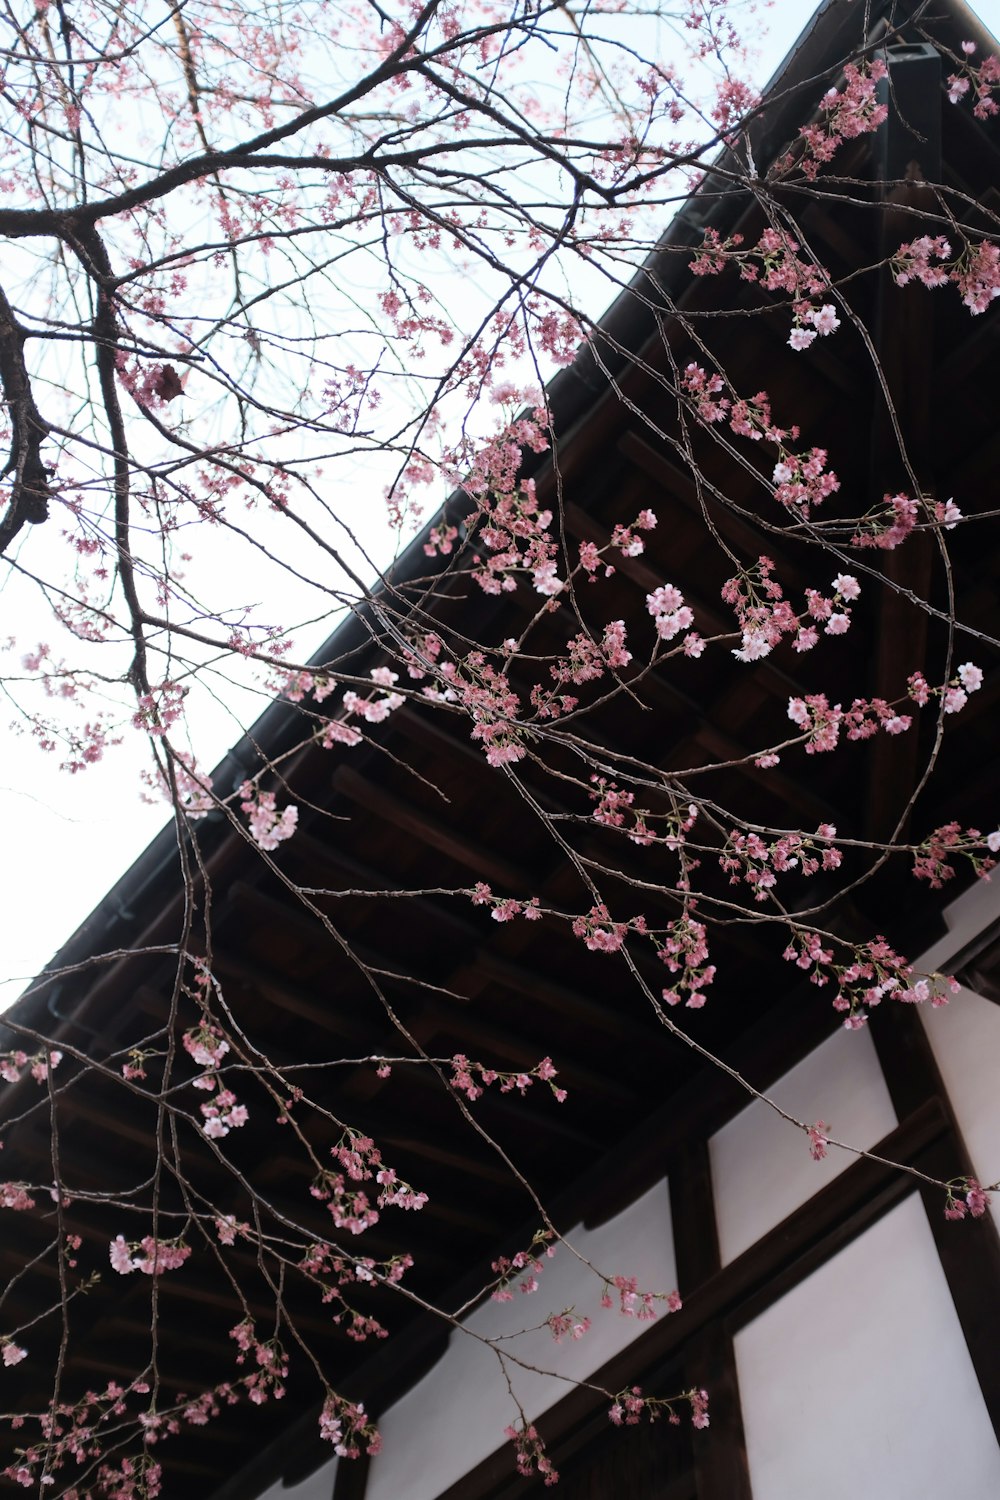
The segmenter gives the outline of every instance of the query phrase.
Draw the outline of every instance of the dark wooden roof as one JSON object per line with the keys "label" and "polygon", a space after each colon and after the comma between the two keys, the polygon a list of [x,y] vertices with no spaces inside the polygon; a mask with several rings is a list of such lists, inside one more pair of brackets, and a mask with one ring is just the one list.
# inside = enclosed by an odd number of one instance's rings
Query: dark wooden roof
{"label": "dark wooden roof", "polygon": [[[591,768],[564,743],[539,735],[518,774],[553,823],[532,815],[513,780],[489,767],[463,716],[411,703],[354,750],[292,749],[311,728],[295,705],[275,705],[215,777],[224,793],[254,764],[253,744],[277,757],[301,824],[267,869],[217,814],[198,829],[211,882],[213,966],[238,1027],[275,1066],[405,1052],[376,990],[419,1044],[439,1058],[463,1051],[506,1069],[528,1068],[550,1054],[570,1095],[562,1107],[537,1086],[523,1099],[488,1092],[473,1112],[552,1209],[559,1227],[606,1218],[670,1164],[686,1138],[713,1130],[740,1103],[740,1092],[655,1021],[641,984],[659,994],[664,975],[651,950],[634,947],[632,974],[622,959],[588,951],[559,919],[499,925],[467,899],[434,893],[487,880],[495,891],[572,913],[591,904],[578,872],[551,830],[596,869],[612,914],[663,926],[676,912],[662,850],[644,850],[595,825],[580,785]],[[675,246],[700,239],[699,219],[753,239],[764,225],[757,206],[712,178],[604,327],[613,382],[587,357],[556,384],[558,486],[569,541],[601,541],[648,503],[661,518],[643,557],[618,559],[615,577],[576,598],[585,625],[624,619],[633,642],[650,635],[644,595],[666,580],[682,588],[703,635],[733,628],[718,594],[730,568],[705,519],[744,560],[769,552],[790,590],[822,585],[814,554],[765,493],[753,445],[693,432],[694,481],[671,393],[674,369],[705,349],[740,390],[768,389],[774,410],[831,451],[847,513],[907,483],[887,429],[863,337],[846,319],[838,336],[803,357],[788,350],[789,312],[740,279],[692,280]],[[929,534],[897,553],[843,551],[864,586],[850,634],[798,657],[787,646],[750,665],[721,649],[645,673],[638,659],[622,676],[636,688],[588,714],[587,733],[608,755],[687,775],[690,786],[739,817],[778,828],[834,823],[844,838],[885,838],[918,788],[936,730],[929,714],[916,732],[809,757],[798,746],[767,774],[753,768],[753,752],[788,733],[787,700],[818,688],[847,703],[858,692],[897,697],[915,665],[940,679],[948,628],[909,594],[946,614],[949,580]],[[79,1194],[134,1195],[136,1233],[146,1232],[156,1108],[111,1074],[77,1068],[71,1052],[97,1060],[139,1044],[172,1016],[189,1025],[196,1011],[171,980],[183,904],[176,855],[165,835],[53,963],[61,968],[108,951],[108,962],[41,986],[20,1003],[13,1019],[61,1039],[68,1056],[58,1076],[59,1172]],[[875,331],[925,493],[958,498],[967,515],[993,510],[998,443],[993,372],[1000,343],[1000,312],[972,319],[953,292],[898,291],[869,266],[881,259],[888,212],[919,223],[923,198],[883,208],[881,139],[863,138],[841,151],[833,178],[808,202],[783,198],[841,283],[860,324]],[[519,1245],[537,1222],[530,1198],[428,1069],[399,1067],[381,1081],[370,1064],[344,1062],[314,1086],[330,1114],[372,1134],[397,1171],[430,1197],[420,1215],[387,1216],[364,1236],[363,1252],[380,1257],[409,1249],[416,1262],[404,1283],[418,1296],[456,1306],[481,1281],[500,1245]],[[828,1001],[783,961],[781,932],[759,922],[752,905],[714,923],[711,1003],[682,1017],[688,1035],[762,1085],[837,1023]],[[935,777],[920,792],[909,824],[918,838],[949,819],[975,823],[994,785],[1000,671],[994,638],[1000,545],[995,528],[967,524],[949,534],[950,578],[967,631],[954,648],[986,669],[986,685],[947,729]],[[418,542],[383,593],[381,605],[333,635],[318,659],[358,677],[393,657],[393,622],[416,610],[440,630],[495,644],[523,629],[540,605],[530,589],[489,599],[446,566],[432,578]],[[79,1264],[104,1272],[100,1286],[71,1304],[67,1397],[144,1367],[149,1357],[150,1280],[108,1275],[107,1241],[128,1228],[121,1211],[80,1196],[65,1212],[65,1226],[83,1237]],[[290,1418],[316,1402],[316,1385],[293,1373],[286,1403],[239,1407],[162,1447],[174,1495],[238,1495],[246,1463],[263,1478],[320,1460],[319,1444],[279,1439]],[[283,1296],[337,1385],[382,1407],[425,1369],[449,1331],[403,1299],[372,1296],[393,1335],[386,1347],[345,1340],[314,1293],[289,1277]],[[195,1392],[234,1373],[230,1328],[243,1316],[220,1264],[199,1252],[179,1275],[160,1277],[159,1363],[165,1390]],[[226,1156],[252,1186],[269,1233],[297,1223],[323,1238],[330,1221],[308,1195],[312,1168],[260,1089],[247,1084],[251,1123],[225,1140]],[[838,901],[823,921],[847,934],[878,931],[913,952],[938,930],[940,898],[915,884],[903,857]],[[829,82],[822,74],[855,43],[861,7],[829,4],[778,82],[788,101],[760,127],[764,162],[789,138]],[[985,230],[997,191],[1000,136],[947,103],[940,113],[941,176],[952,209]],[[36,1108],[5,1131],[3,1177],[45,1183],[53,1178],[48,1111]],[[210,1144],[182,1125],[180,1150],[194,1189],[244,1219],[251,1199],[219,1166]],[[60,1327],[53,1317],[34,1328],[22,1387],[26,1409],[45,1403]],[[10,1277],[52,1237],[53,1219],[24,1214],[5,1222],[0,1261]],[[5,1318],[41,1312],[59,1292],[42,1262],[10,1288]],[[533,650],[557,652],[580,625],[571,606],[557,599],[533,639]],[[273,1290],[237,1249],[240,1278],[261,1321],[273,1316]],[[319,1156],[340,1134],[334,1120],[313,1109],[297,1121]],[[934,25],[953,45],[970,31],[963,7],[939,4]],[[183,1195],[168,1170],[159,1186],[163,1211],[184,1216]],[[551,454],[536,465],[540,494],[557,499]],[[8,1119],[36,1101],[26,1084],[7,1094]],[[822,877],[801,887],[803,906],[833,893]],[[729,890],[705,856],[705,889],[723,899]],[[310,887],[313,914],[290,894],[291,885]],[[923,104],[937,119],[941,90]],[[378,892],[424,890],[404,901]]]}

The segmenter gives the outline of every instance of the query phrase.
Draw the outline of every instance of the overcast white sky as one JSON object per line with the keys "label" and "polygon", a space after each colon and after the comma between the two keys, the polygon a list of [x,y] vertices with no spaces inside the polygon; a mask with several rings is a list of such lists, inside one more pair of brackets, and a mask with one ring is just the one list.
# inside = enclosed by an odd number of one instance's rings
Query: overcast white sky
{"label": "overcast white sky", "polygon": [[[57,771],[54,757],[45,756],[30,742],[12,735],[2,724],[3,754],[0,763],[0,826],[4,831],[4,851],[0,866],[0,1010],[11,1003],[146,846],[165,821],[165,806],[151,806],[140,800],[140,770],[146,763],[146,748],[138,735],[76,778]],[[815,8],[805,0],[775,0],[768,38],[760,50],[758,77],[766,81]],[[222,712],[201,739],[203,765],[213,765],[239,736],[239,727]],[[983,0],[972,7],[994,34],[1000,34],[1000,0]],[[382,485],[374,479],[371,494],[358,500],[370,515]],[[0,578],[0,637],[9,630],[4,617],[6,591]],[[387,533],[379,563],[388,562],[393,545]]]}

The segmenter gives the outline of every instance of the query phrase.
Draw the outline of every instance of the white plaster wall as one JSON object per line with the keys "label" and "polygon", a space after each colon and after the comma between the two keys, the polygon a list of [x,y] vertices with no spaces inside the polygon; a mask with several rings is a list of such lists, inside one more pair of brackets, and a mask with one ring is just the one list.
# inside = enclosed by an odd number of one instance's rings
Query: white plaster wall
{"label": "white plaster wall", "polygon": [[990,923],[1000,917],[1000,870],[989,880],[979,880],[959,897],[946,907],[943,914],[948,930],[944,936],[921,955],[915,966],[924,970],[942,969],[946,972],[948,959],[977,936]]}
{"label": "white plaster wall", "polygon": [[[717,1132],[709,1142],[716,1213],[722,1262],[729,1263],[855,1161],[852,1153],[830,1146],[826,1157],[818,1162],[812,1159],[807,1138],[764,1103],[756,1099]],[[838,1030],[765,1092],[788,1113],[810,1125],[821,1118],[831,1126],[830,1133],[853,1146],[867,1150],[896,1126],[897,1120],[869,1032]]]}
{"label": "white plaster wall", "polygon": [[[431,1500],[504,1442],[504,1428],[518,1417],[495,1354],[476,1340],[456,1331],[439,1363],[378,1421],[384,1444],[371,1468],[365,1500]],[[465,1325],[477,1334],[495,1337],[515,1334],[503,1345],[518,1357],[564,1378],[511,1368],[511,1379],[530,1421],[569,1391],[567,1381],[586,1377],[645,1330],[647,1323],[600,1308],[601,1283],[561,1245],[539,1278],[539,1289],[527,1297],[516,1292],[513,1303],[488,1302],[469,1315]],[[610,1222],[591,1232],[578,1227],[566,1238],[604,1274],[636,1276],[641,1289],[667,1293],[677,1287],[667,1183],[663,1180]],[[518,1332],[572,1306],[593,1325],[583,1339],[556,1344],[548,1330]]]}
{"label": "white plaster wall", "polygon": [[[1000,1006],[964,988],[946,1006],[937,1010],[921,1007],[921,1013],[934,1055],[977,1176],[985,1185],[1000,1179]],[[994,1195],[990,1211],[1000,1229],[1000,1195]]]}
{"label": "white plaster wall", "polygon": [[993,1500],[1000,1495],[1000,1454],[922,1205],[914,1194],[735,1336],[735,1349],[754,1500],[955,1500]]}
{"label": "white plaster wall", "polygon": [[335,1455],[306,1479],[295,1485],[286,1488],[280,1480],[271,1486],[259,1496],[257,1500],[332,1500],[338,1460]]}
{"label": "white plaster wall", "polygon": [[[922,1005],[920,1014],[977,1176],[986,1185],[1000,1179],[1000,1006],[964,988],[947,1005],[936,1010]],[[949,958],[1000,915],[1000,874],[990,881],[980,881],[945,911],[949,933],[922,956],[915,965],[919,969],[947,969]],[[1000,1229],[1000,1195],[996,1195],[990,1210]]]}

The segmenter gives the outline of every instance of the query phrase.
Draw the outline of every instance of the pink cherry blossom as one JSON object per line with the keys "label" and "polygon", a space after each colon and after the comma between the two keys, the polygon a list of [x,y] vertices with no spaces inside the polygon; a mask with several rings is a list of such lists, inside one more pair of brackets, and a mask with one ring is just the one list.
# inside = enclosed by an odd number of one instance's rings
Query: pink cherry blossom
{"label": "pink cherry blossom", "polygon": [[277,810],[275,793],[262,791],[245,781],[240,789],[241,807],[247,815],[251,837],[261,849],[270,852],[294,834],[298,819],[298,808],[294,805],[289,805],[279,814]]}
{"label": "pink cherry blossom", "polygon": [[110,1244],[110,1260],[112,1268],[120,1274],[128,1274],[138,1268],[138,1261],[132,1256],[131,1248],[119,1234]]}
{"label": "pink cherry blossom", "polygon": [[810,309],[807,316],[817,333],[823,336],[827,336],[839,329],[840,321],[832,304],[823,304],[820,308]]}
{"label": "pink cherry blossom", "polygon": [[843,574],[838,574],[834,580],[832,586],[837,594],[844,600],[853,601],[859,597],[861,591],[859,582],[853,575]]}
{"label": "pink cherry blossom", "polygon": [[814,1125],[808,1127],[807,1133],[809,1141],[809,1148],[812,1158],[817,1161],[822,1160],[827,1154],[828,1137],[826,1133],[830,1127],[824,1120],[817,1120]]}

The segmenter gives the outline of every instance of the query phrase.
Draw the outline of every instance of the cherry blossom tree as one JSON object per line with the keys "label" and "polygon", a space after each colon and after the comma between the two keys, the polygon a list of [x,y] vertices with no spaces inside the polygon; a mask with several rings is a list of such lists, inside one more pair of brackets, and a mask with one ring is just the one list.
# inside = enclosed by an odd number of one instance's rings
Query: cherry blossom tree
{"label": "cherry blossom tree", "polygon": [[[918,805],[1000,642],[961,617],[949,571],[976,500],[933,490],[865,288],[948,303],[948,318],[982,318],[1000,292],[997,219],[954,188],[860,172],[858,154],[893,122],[892,27],[868,41],[861,23],[833,68],[760,97],[753,83],[754,7],[709,0],[648,5],[315,3],[120,5],[29,2],[3,15],[0,363],[6,443],[0,534],[7,572],[2,682],[10,721],[72,777],[141,736],[150,754],[142,794],[172,808],[182,903],[173,935],[132,955],[172,966],[170,1006],[135,1045],[95,1051],[37,1007],[70,970],[52,967],[9,1018],[7,1133],[42,1115],[52,1123],[51,1163],[0,1185],[5,1219],[48,1227],[20,1274],[48,1268],[49,1305],[28,1324],[0,1321],[4,1367],[55,1348],[44,1410],[0,1396],[12,1434],[6,1477],[43,1495],[140,1497],[161,1493],[164,1439],[281,1397],[292,1364],[311,1372],[321,1434],[343,1458],[378,1451],[378,1430],[363,1406],[330,1385],[320,1344],[286,1312],[285,1281],[305,1284],[353,1341],[382,1337],[367,1290],[415,1302],[405,1222],[395,1250],[369,1255],[363,1235],[428,1204],[371,1129],[331,1105],[327,1079],[347,1064],[379,1083],[422,1070],[474,1132],[482,1096],[567,1095],[556,1053],[510,1068],[494,1057],[430,1051],[394,1009],[388,977],[340,929],[330,892],[284,871],[283,855],[331,815],[299,790],[300,766],[383,746],[397,714],[449,727],[545,833],[576,882],[569,905],[491,874],[341,897],[445,902],[481,924],[539,924],[617,966],[671,1039],[734,1074],[685,1021],[712,1003],[717,934],[760,931],[853,1031],[882,1006],[948,1003],[954,980],[918,970],[890,935],[844,925],[842,904],[898,863],[931,888],[992,870],[1000,845],[995,810],[923,828]],[[278,1062],[232,1002],[214,956],[210,827],[265,864],[320,939],[347,954],[397,1038],[330,1063]],[[573,529],[559,370],[612,394],[688,483],[711,563],[672,566],[654,493],[604,531]],[[835,361],[837,341],[854,341],[883,403],[885,488],[847,494],[821,416],[767,390],[716,353],[715,327],[736,304],[751,330],[781,322],[781,361]],[[682,668],[697,699],[699,671],[796,673],[816,655],[781,724],[672,764],[614,749],[608,715],[657,704],[656,681]],[[719,800],[708,772],[721,763],[762,787],[817,759],[909,740],[921,748],[903,804],[876,830],[841,830],[822,815],[793,829]],[[85,1073],[151,1111],[149,1181],[130,1192],[84,1188],[60,1162],[59,1102]],[[235,1307],[231,1378],[181,1396],[158,1368],[157,1288],[202,1260],[223,1268]],[[122,1380],[79,1391],[70,1377],[76,1300],[120,1277],[149,1278],[152,1333],[145,1359]],[[902,596],[941,635],[942,649],[894,662],[883,687],[843,682],[837,652],[878,621],[870,600]],[[998,110],[1000,61],[932,30],[931,6],[912,5],[903,20],[940,59],[948,107],[986,127]],[[300,1219],[271,1205],[229,1151],[256,1113],[307,1163],[312,1185]],[[275,696],[298,713],[295,743],[247,760],[233,785],[213,779],[204,725],[220,704],[236,740]],[[479,1297],[535,1293],[548,1253],[573,1254],[525,1171],[494,1146],[538,1218],[535,1240],[494,1261]],[[709,1420],[701,1387],[676,1392],[606,1391],[611,1422]],[[588,1266],[606,1310],[647,1320],[678,1309],[675,1288],[636,1286],[614,1266]],[[518,1358],[496,1342],[518,1415],[508,1428],[519,1473],[558,1477],[517,1397]],[[870,225],[864,267],[841,271],[810,214]],[[948,1218],[984,1215],[989,1190],[964,1173],[933,1182]],[[851,1123],[785,1117],[815,1159],[851,1142]],[[98,1265],[72,1219],[79,1204],[120,1215]],[[692,193],[696,205],[738,204],[748,231],[672,215]],[[248,1250],[272,1292],[268,1328],[238,1279]],[[315,653],[333,626],[352,616],[368,641],[338,657]],[[586,1338],[584,1312],[549,1308],[536,1319],[558,1340]],[[617,297],[655,332],[640,348],[604,308]],[[203,1156],[246,1208],[235,1214],[197,1176]],[[791,107],[797,124],[760,163],[754,147]],[[916,548],[941,577],[922,594],[903,564]],[[623,578],[641,588],[639,619],[613,613]],[[726,464],[753,485],[755,510],[727,492]],[[129,955],[103,948],[79,967],[96,976]],[[691,577],[717,578],[710,610],[692,596]],[[476,1299],[438,1314],[457,1328]]]}

